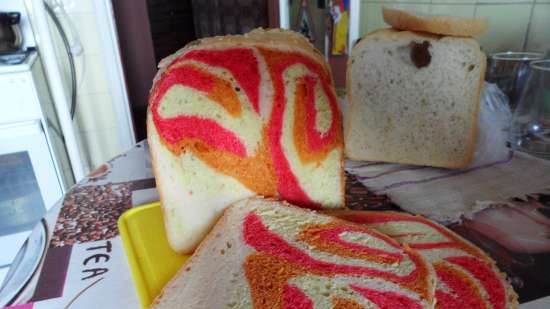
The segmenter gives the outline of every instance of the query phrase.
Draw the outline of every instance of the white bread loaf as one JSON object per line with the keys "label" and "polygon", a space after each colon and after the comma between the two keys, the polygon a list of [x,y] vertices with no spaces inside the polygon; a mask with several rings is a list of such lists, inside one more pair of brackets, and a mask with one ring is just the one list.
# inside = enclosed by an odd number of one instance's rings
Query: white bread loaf
{"label": "white bread loaf", "polygon": [[413,250],[401,246],[389,237],[365,227],[276,201],[254,198],[241,201],[228,208],[210,233],[179,272],[167,285],[152,305],[153,309],[255,308],[260,309],[305,308],[325,309],[332,308],[407,308],[411,309],[434,308],[434,275],[430,265]]}
{"label": "white bread loaf", "polygon": [[392,237],[400,243],[405,244],[416,250],[433,265],[437,276],[436,293],[436,309],[472,309],[476,308],[499,309],[515,309],[519,306],[517,296],[512,287],[506,280],[505,274],[501,273],[492,259],[471,243],[450,230],[421,216],[415,216],[400,212],[354,211],[336,211],[330,213],[340,218],[367,226]]}
{"label": "white bread loaf", "polygon": [[468,38],[444,37],[422,33],[385,29],[369,34],[357,43],[348,62],[347,91],[349,106],[346,112],[344,128],[346,155],[355,160],[381,161],[451,168],[466,167],[471,161],[474,155],[480,94],[486,65],[486,58],[475,40]]}
{"label": "white bread loaf", "polygon": [[383,20],[394,28],[400,30],[419,31],[442,35],[473,37],[483,34],[488,29],[488,20],[483,18],[470,18],[450,16],[427,15],[391,8],[383,7]]}
{"label": "white bread loaf", "polygon": [[148,138],[154,171],[162,204],[168,239],[175,251],[186,253],[192,252],[228,205],[240,199],[256,195],[279,197],[301,206],[313,208],[338,208],[344,205],[343,144],[341,118],[330,71],[322,56],[304,37],[291,31],[257,29],[247,34],[203,39],[188,46],[162,61],[151,92],[147,122]]}

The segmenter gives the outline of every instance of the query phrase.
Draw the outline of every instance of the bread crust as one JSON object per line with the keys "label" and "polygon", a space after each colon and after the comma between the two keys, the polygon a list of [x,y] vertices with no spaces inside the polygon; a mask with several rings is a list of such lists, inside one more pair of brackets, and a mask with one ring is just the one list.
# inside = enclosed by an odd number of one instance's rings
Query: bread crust
{"label": "bread crust", "polygon": [[384,21],[394,28],[401,30],[420,31],[436,34],[466,37],[474,37],[479,36],[486,32],[488,25],[488,20],[483,18],[470,18],[450,16],[423,16],[402,10],[385,7],[382,8]]}
{"label": "bread crust", "polygon": [[[160,177],[156,177],[158,175],[157,158],[155,151],[152,150],[151,146],[153,137],[152,134],[152,130],[149,129],[149,126],[154,126],[149,106],[148,106],[146,115],[147,141],[149,149],[149,153],[151,157],[151,163],[153,174],[155,177],[157,191],[159,196],[160,201],[164,200],[164,189],[163,183]],[[165,224],[165,231],[170,244],[174,250],[173,242],[169,239],[171,234],[168,227],[168,220],[163,220]],[[167,212],[166,207],[161,207],[162,212],[164,217],[168,216]],[[179,250],[178,253],[183,254],[192,252],[190,250]]]}
{"label": "bread crust", "polygon": [[[199,244],[195,250],[195,252],[198,252],[204,247],[210,246],[212,242],[215,242],[216,234],[223,233],[225,226],[229,224],[231,217],[231,206],[225,209],[220,218],[209,233],[207,235]],[[179,280],[180,276],[185,276],[186,268],[193,267],[195,259],[196,260],[202,257],[196,254],[192,254],[191,256],[185,263],[177,272],[173,277],[165,286],[157,297],[153,301],[149,308],[154,309],[158,305],[160,301],[169,286],[170,287],[174,283]]]}
{"label": "bread crust", "polygon": [[[352,124],[350,115],[354,114],[354,100],[352,96],[351,86],[352,84],[351,67],[355,60],[355,56],[363,45],[371,41],[382,40],[397,40],[401,39],[410,40],[421,38],[436,40],[459,40],[473,47],[478,51],[478,55],[480,59],[480,74],[477,89],[473,89],[475,93],[472,112],[472,129],[470,130],[468,142],[465,146],[466,150],[466,154],[462,160],[432,160],[428,166],[456,169],[467,167],[473,160],[474,156],[477,137],[478,118],[481,92],[483,86],[486,67],[486,56],[481,50],[478,42],[472,38],[444,36],[423,32],[405,31],[401,31],[390,28],[376,30],[364,37],[353,47],[351,55],[348,60],[347,64],[346,93],[347,93],[348,105],[344,119],[344,130],[345,154],[350,159],[360,161],[366,160],[388,162],[385,157],[371,157],[367,158],[355,155],[349,149],[346,142],[351,140],[351,129]],[[391,163],[410,164],[419,164],[417,161],[404,159],[392,161]]]}
{"label": "bread crust", "polygon": [[217,36],[199,39],[188,44],[171,55],[166,57],[160,61],[158,66],[159,70],[154,78],[153,85],[164,71],[165,68],[174,60],[181,55],[187,52],[195,49],[212,48],[221,47],[219,48],[234,47],[239,45],[250,46],[259,45],[269,48],[274,48],[279,50],[295,52],[297,51],[302,52],[312,57],[330,72],[330,68],[325,62],[323,55],[308,41],[301,35],[293,31],[284,29],[267,29],[257,28],[248,33],[241,35],[233,35]]}

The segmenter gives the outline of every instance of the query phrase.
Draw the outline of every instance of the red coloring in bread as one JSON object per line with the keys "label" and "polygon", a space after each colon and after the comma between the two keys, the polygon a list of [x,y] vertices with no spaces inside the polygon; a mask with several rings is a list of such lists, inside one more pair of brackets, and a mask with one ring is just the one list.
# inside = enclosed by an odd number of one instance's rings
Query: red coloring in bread
{"label": "red coloring in bread", "polygon": [[287,284],[285,284],[283,292],[283,303],[284,301],[283,309],[313,309],[313,303],[309,297],[297,287]]}
{"label": "red coloring in bread", "polygon": [[250,48],[233,48],[229,49],[217,50],[208,49],[210,50],[200,49],[190,51],[177,58],[171,63],[173,64],[183,60],[194,60],[202,62],[212,66],[221,67],[226,69],[230,72],[237,82],[243,89],[256,112],[259,113],[259,97],[260,75],[258,66],[258,62],[254,53]]}
{"label": "red coloring in bread", "polygon": [[[430,294],[428,280],[428,270],[419,256],[414,252],[404,248],[402,253],[408,255],[415,266],[414,270],[405,276],[361,266],[354,266],[334,263],[317,260],[307,253],[285,241],[282,237],[271,231],[265,226],[259,215],[252,212],[245,217],[243,224],[243,237],[246,244],[258,251],[248,256],[243,265],[252,296],[254,305],[261,304],[260,308],[281,308],[277,299],[280,299],[283,287],[291,278],[308,274],[322,276],[346,275],[379,278],[395,283],[419,294],[422,299],[427,299]],[[402,301],[408,304],[410,303],[400,298],[395,298],[394,302]],[[388,294],[386,296],[391,297],[396,296]]]}
{"label": "red coloring in bread", "polygon": [[397,308],[418,309],[424,308],[416,301],[406,296],[399,294],[395,292],[387,291],[379,291],[362,287],[357,285],[351,285],[351,288],[355,291],[359,293],[369,300],[374,303],[381,309],[393,309]]}
{"label": "red coloring in bread", "polygon": [[437,279],[443,283],[449,290],[449,292],[440,289],[436,290],[436,300],[437,298],[436,308],[441,309],[482,309],[487,307],[478,289],[472,281],[467,276],[442,262],[438,262],[433,264],[437,275]]}
{"label": "red coloring in bread", "polygon": [[235,92],[230,83],[193,65],[176,63],[170,66],[155,85],[151,106],[151,110],[156,127],[164,143],[173,153],[178,154],[188,149],[201,159],[220,172],[238,179],[246,186],[259,194],[270,196],[276,196],[276,190],[273,167],[269,153],[269,148],[265,139],[259,145],[255,154],[251,156],[246,156],[246,149],[244,145],[234,133],[224,128],[213,120],[193,116],[181,115],[170,118],[164,118],[159,115],[160,102],[167,91],[176,84],[184,85],[205,93],[209,98],[223,106],[231,116],[238,117],[241,113],[241,105]]}
{"label": "red coloring in bread", "polygon": [[[300,53],[284,52],[262,48],[258,48],[264,57],[273,82],[274,96],[273,108],[268,126],[269,130],[268,132],[277,179],[278,189],[281,196],[286,200],[292,203],[313,208],[319,208],[318,204],[313,202],[302,189],[296,177],[292,171],[281,145],[281,141],[283,122],[283,116],[287,101],[284,93],[285,87],[283,77],[284,71],[292,65],[297,64],[303,65],[312,72],[316,73],[321,83],[326,85],[323,89],[329,88],[332,83],[328,71],[316,62]],[[333,121],[340,118],[338,112],[332,116]],[[334,130],[341,130],[340,126],[330,126]],[[337,138],[337,134],[332,134],[332,138]],[[316,145],[315,148],[321,148]]]}
{"label": "red coloring in bread", "polygon": [[[454,248],[459,249],[479,258],[488,261],[485,255],[473,246],[461,240],[458,236],[439,225],[420,216],[415,216],[404,214],[392,213],[388,212],[387,214],[382,214],[378,213],[374,215],[367,214],[362,216],[354,214],[347,214],[337,215],[338,217],[353,222],[363,224],[372,224],[385,223],[395,221],[406,221],[418,223],[429,226],[448,239],[448,241],[423,243],[421,242],[407,243],[412,249],[425,250],[443,248]],[[393,238],[408,236],[412,236],[415,234],[400,233],[399,235],[389,234],[387,235]]]}
{"label": "red coloring in bread", "polygon": [[[434,262],[434,266],[438,279],[454,292],[450,294],[441,288],[436,289],[437,308],[443,309],[464,308],[486,308],[484,297],[480,294],[478,286],[472,282],[472,277],[479,282],[479,286],[483,287],[488,297],[487,301],[493,309],[504,309],[507,303],[506,296],[506,290],[503,281],[490,260],[484,253],[452,232],[441,226],[420,216],[414,216],[406,214],[388,212],[384,213],[334,213],[340,218],[357,223],[372,225],[393,222],[413,222],[425,225],[433,229],[448,240],[437,242],[422,242],[423,233],[409,233],[387,234],[388,236],[396,238],[414,235],[416,242],[407,242],[407,245],[416,250],[428,252],[433,249],[455,249],[464,252],[462,255],[446,257],[443,262]],[[454,264],[470,276],[466,276],[448,265],[448,263]]]}
{"label": "red coloring in bread", "polygon": [[189,140],[197,140],[208,147],[217,148],[227,153],[233,154],[242,157],[246,157],[246,150],[244,146],[234,133],[224,128],[214,121],[209,119],[202,118],[195,116],[188,116],[182,115],[175,118],[172,118],[162,122],[159,126],[163,128],[165,133],[163,137],[166,142],[170,145],[170,150],[175,153],[180,153]]}
{"label": "red coloring in bread", "polygon": [[[305,164],[313,162],[320,162],[327,156],[330,151],[342,145],[342,132],[339,128],[341,127],[341,122],[335,96],[330,89],[326,88],[328,85],[321,83],[322,88],[324,93],[327,97],[331,111],[332,119],[331,125],[327,132],[323,133],[319,132],[316,127],[315,122],[317,115],[315,92],[315,87],[319,80],[311,76],[306,76],[298,81],[296,89],[295,100],[295,107],[294,128],[293,137],[301,162]],[[305,104],[299,104],[299,102],[305,102]]]}
{"label": "red coloring in bread", "polygon": [[459,257],[449,257],[444,260],[459,266],[465,269],[475,277],[483,286],[489,295],[489,301],[494,309],[504,309],[506,302],[505,290],[500,279],[490,267],[485,263],[476,258],[467,256],[463,256]]}
{"label": "red coloring in bread", "polygon": [[[292,120],[294,125],[293,140],[302,164],[320,164],[332,150],[343,145],[341,119],[329,71],[313,58],[301,53],[284,51],[273,49],[244,47],[224,49],[195,49],[185,52],[170,63],[157,81],[151,93],[151,110],[155,125],[163,143],[176,155],[189,150],[214,169],[237,179],[254,192],[269,197],[277,196],[294,204],[315,209],[320,208],[320,204],[316,202],[305,192],[292,168],[282,148],[283,115],[287,104],[294,104],[296,114]],[[259,117],[260,102],[259,93],[261,76],[259,70],[258,56],[265,59],[274,92],[272,110],[262,129],[263,138],[252,154],[248,153],[243,141],[235,133],[224,128],[214,120],[182,114],[171,118],[163,118],[159,113],[160,103],[168,90],[175,85],[182,85],[201,92],[224,108],[233,117],[241,117],[243,105],[236,92],[242,90],[226,80],[233,79],[241,87]],[[298,80],[294,102],[287,102],[283,77],[284,72],[290,65],[302,64],[312,73]],[[331,122],[327,132],[321,133],[315,126],[317,114],[315,90],[318,83],[327,99],[331,114]],[[201,63],[214,67],[220,67],[227,70],[231,76],[221,77],[196,64]]]}
{"label": "red coloring in bread", "polygon": [[164,118],[160,116],[158,109],[159,109],[161,100],[167,91],[175,84],[182,84],[207,93],[215,87],[216,82],[212,79],[210,74],[206,74],[190,66],[182,66],[169,71],[168,74],[163,74],[161,78],[156,84],[151,105],[151,110],[153,114],[153,119],[158,131],[162,138],[168,145],[172,151],[179,151],[181,147],[180,143],[186,139],[197,139],[202,141],[209,146],[218,148],[230,153],[243,157],[247,154],[245,147],[235,134],[219,125],[216,121],[194,116],[181,115],[170,118]]}

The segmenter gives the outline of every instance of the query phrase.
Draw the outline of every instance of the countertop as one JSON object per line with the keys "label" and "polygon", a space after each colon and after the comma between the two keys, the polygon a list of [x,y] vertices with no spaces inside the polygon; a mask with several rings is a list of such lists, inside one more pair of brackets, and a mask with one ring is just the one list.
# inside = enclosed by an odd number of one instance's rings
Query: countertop
{"label": "countertop", "polygon": [[[117,220],[122,213],[130,208],[159,200],[146,141],[142,141],[126,152],[105,163],[72,188],[64,197],[45,217],[47,228],[47,249],[38,268],[17,297],[15,303],[25,305],[14,307],[19,309],[74,308],[139,308],[139,303],[133,284],[129,268],[117,227]],[[346,198],[348,207],[355,209],[399,210],[399,208],[387,196],[371,194],[352,174],[347,174],[346,187]],[[550,297],[545,297],[526,304],[522,304],[521,309],[550,308]]]}

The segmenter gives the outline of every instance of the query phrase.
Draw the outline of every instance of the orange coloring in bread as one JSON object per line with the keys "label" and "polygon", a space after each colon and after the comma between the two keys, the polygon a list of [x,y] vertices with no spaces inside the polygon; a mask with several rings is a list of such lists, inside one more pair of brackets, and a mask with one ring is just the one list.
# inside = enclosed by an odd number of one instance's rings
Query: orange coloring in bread
{"label": "orange coloring in bread", "polygon": [[334,309],[364,309],[364,306],[360,304],[353,300],[344,298],[342,297],[332,297],[331,301],[333,308]]}
{"label": "orange coloring in bread", "polygon": [[[399,251],[403,248],[397,243],[388,237],[370,229],[359,227],[352,227],[332,222],[332,223],[321,225],[311,225],[301,231],[299,236],[299,240],[306,242],[318,250],[342,256],[374,262],[386,264],[393,264],[403,261],[403,255]],[[384,241],[385,245],[389,247],[397,250],[393,252],[361,245],[346,241],[341,238],[341,234],[350,232],[363,233]]]}
{"label": "orange coloring in bread", "polygon": [[[299,113],[298,109],[307,107],[299,105],[308,105],[303,100],[308,98],[303,88],[308,86],[308,78],[302,83],[295,102],[289,102],[285,95],[285,85],[283,76],[288,68],[293,65],[302,65],[315,74],[328,98],[332,113],[332,120],[329,131],[322,136],[311,130],[314,130],[315,115],[308,111],[307,116],[301,115],[295,115],[295,123],[306,121],[305,132],[300,133],[309,139],[304,143],[300,143],[301,139],[295,140],[295,144],[303,161],[318,160],[324,158],[326,152],[342,144],[340,119],[340,115],[334,95],[331,89],[332,81],[328,70],[311,58],[296,52],[285,52],[258,47],[265,60],[273,83],[274,99],[272,112],[268,125],[268,133],[277,179],[278,190],[282,197],[291,202],[313,208],[319,208],[316,204],[312,203],[311,198],[303,191],[297,178],[293,172],[281,144],[281,139],[284,123],[284,112],[288,104],[295,103],[295,110]],[[304,156],[305,152],[320,151],[321,155]],[[316,108],[311,104],[310,110]],[[315,79],[310,79],[310,85]],[[330,145],[325,149],[323,145]],[[305,151],[303,145],[307,147]]]}
{"label": "orange coloring in bread", "polygon": [[253,304],[253,308],[283,308],[283,293],[284,287],[290,278],[300,275],[305,273],[300,265],[294,264],[290,264],[282,258],[263,253],[254,253],[247,257],[243,265],[246,277],[250,288]]}
{"label": "orange coloring in bread", "polygon": [[192,151],[197,157],[216,170],[226,175],[236,178],[248,188],[253,191],[261,195],[268,196],[276,196],[276,186],[274,172],[269,151],[268,146],[264,138],[257,151],[253,156],[247,157],[243,157],[214,148],[197,139],[187,139],[177,146],[179,150],[175,153],[179,154],[183,151]]}
{"label": "orange coloring in bread", "polygon": [[[439,284],[436,290],[437,308],[444,309],[452,309],[456,308],[465,309],[483,308],[500,309],[510,308],[510,302],[516,302],[514,293],[506,288],[506,280],[501,277],[492,261],[479,249],[469,243],[453,232],[438,224],[420,216],[415,216],[403,213],[385,212],[335,212],[336,216],[353,222],[365,224],[372,228],[379,228],[392,237],[405,240],[403,242],[423,255],[432,256],[434,266]],[[387,225],[393,222],[401,224],[407,222],[424,226],[421,232],[415,231],[407,232],[403,225],[396,226],[394,232]],[[445,249],[453,250],[454,255],[439,257]],[[484,291],[483,295],[480,289]]]}
{"label": "orange coloring in bread", "polygon": [[[402,286],[419,295],[421,299],[428,299],[431,291],[427,266],[418,255],[406,248],[401,248],[402,254],[407,254],[415,267],[409,274],[401,275],[369,267],[319,260],[299,247],[294,246],[272,231],[264,224],[260,216],[252,212],[245,217],[243,224],[243,237],[246,243],[258,252],[248,255],[243,265],[253,300],[254,308],[297,308],[296,304],[282,307],[281,299],[289,299],[282,294],[289,291],[285,286],[292,279],[309,275],[325,277],[346,276],[361,278],[379,278]],[[318,225],[306,226],[298,238],[307,243],[312,239],[316,239],[310,245],[311,250],[323,252],[331,245],[338,242],[326,242],[334,236],[331,231],[338,233],[345,230],[364,232],[368,230],[336,222],[320,229]],[[422,308],[417,301],[407,296],[392,292],[375,291],[358,285],[351,284],[347,287],[378,305],[403,303],[413,308]],[[375,255],[385,256],[385,252],[374,248],[358,248],[350,243],[345,243],[352,249],[341,246],[341,250],[329,252],[343,258],[358,257],[369,261],[373,260],[365,257],[367,251]],[[289,292],[298,297],[299,304],[308,303],[301,294],[291,288]],[[374,237],[381,237],[378,233],[368,231],[368,235]],[[323,231],[327,231],[329,235],[323,235]]]}
{"label": "orange coloring in bread", "polygon": [[[319,208],[302,186],[282,149],[282,133],[286,125],[283,115],[285,108],[293,107],[296,113],[293,119],[293,142],[302,164],[321,164],[332,150],[343,145],[340,115],[330,76],[326,68],[311,57],[303,54],[264,48],[243,47],[243,48],[192,50],[181,55],[171,62],[155,84],[151,94],[151,110],[155,125],[163,143],[173,154],[178,155],[183,151],[190,151],[211,167],[219,172],[237,179],[252,191],[265,196],[279,196],[288,201],[311,208]],[[262,142],[250,153],[246,148],[241,136],[221,125],[217,120],[183,113],[174,117],[163,118],[159,113],[160,103],[169,89],[176,85],[189,87],[204,94],[208,98],[223,107],[230,116],[237,119],[244,117],[243,110],[245,102],[240,99],[245,97],[259,117],[261,106],[272,106],[271,117],[262,124]],[[305,65],[311,74],[299,79],[293,102],[287,102],[292,98],[285,98],[284,71],[290,66],[296,64]],[[274,92],[272,104],[260,104],[259,90],[261,80],[257,57],[263,57],[268,67],[270,82]],[[322,90],[322,96],[328,103],[330,119],[323,115],[328,123],[327,132],[320,132],[316,127],[317,112],[315,87]],[[208,67],[218,67],[224,69],[215,74],[209,71]]]}

